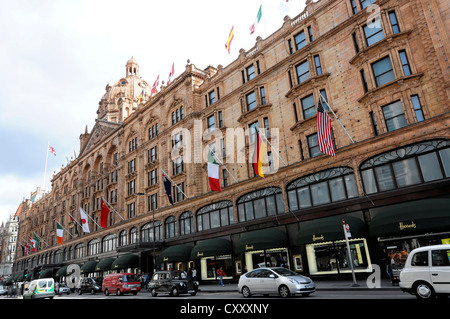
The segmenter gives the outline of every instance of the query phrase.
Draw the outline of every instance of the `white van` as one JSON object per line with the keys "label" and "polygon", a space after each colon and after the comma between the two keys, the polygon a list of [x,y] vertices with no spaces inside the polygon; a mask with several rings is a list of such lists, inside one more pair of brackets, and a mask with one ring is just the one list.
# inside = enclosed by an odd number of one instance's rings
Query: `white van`
{"label": "white van", "polygon": [[48,298],[53,299],[55,295],[55,286],[53,278],[46,278],[42,279],[32,280],[24,289],[23,295],[23,299],[29,299]]}
{"label": "white van", "polygon": [[400,273],[400,279],[399,286],[401,290],[415,295],[420,299],[431,299],[438,295],[450,295],[450,245],[436,245],[418,248],[411,251],[406,261],[405,266]]}

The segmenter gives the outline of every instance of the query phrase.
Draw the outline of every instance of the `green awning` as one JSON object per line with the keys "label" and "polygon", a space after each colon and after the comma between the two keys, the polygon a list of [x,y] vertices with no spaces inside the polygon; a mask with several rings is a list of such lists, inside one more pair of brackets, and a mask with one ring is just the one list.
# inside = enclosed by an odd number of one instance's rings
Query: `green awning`
{"label": "green awning", "polygon": [[81,274],[87,274],[95,272],[95,268],[99,261],[97,260],[93,260],[91,261],[87,261],[81,268]]}
{"label": "green awning", "polygon": [[248,251],[261,250],[276,248],[283,248],[287,247],[288,243],[286,233],[277,229],[265,229],[261,230],[252,232],[245,235],[237,241],[235,248],[236,253],[240,253]]}
{"label": "green awning", "polygon": [[411,234],[418,231],[429,231],[435,229],[448,229],[450,226],[450,199],[445,198],[443,199],[429,199],[409,202],[372,209],[370,211],[373,217],[369,225],[370,235],[381,237],[394,234],[396,235]]}
{"label": "green awning", "polygon": [[193,247],[188,245],[180,244],[182,245],[177,245],[170,247],[166,249],[158,256],[158,260],[160,263],[167,262],[177,262],[188,261],[190,258]]}
{"label": "green awning", "polygon": [[42,270],[40,275],[39,278],[52,278],[53,276],[53,269],[44,269],[46,270]]}
{"label": "green awning", "polygon": [[335,216],[322,218],[309,221],[300,224],[300,229],[296,237],[296,244],[302,245],[304,244],[343,240],[345,239],[342,220],[344,219],[349,226],[351,235],[354,238],[360,238],[366,236],[365,226],[362,220],[358,218],[349,216]]}
{"label": "green awning", "polygon": [[116,259],[114,261],[111,265],[111,270],[120,269],[135,268],[139,267],[139,257],[138,255],[130,254],[126,254],[128,255],[124,255],[120,256]]}
{"label": "green awning", "polygon": [[116,259],[112,257],[108,257],[101,260],[97,263],[95,267],[95,271],[107,271],[112,269],[112,264],[115,260]]}
{"label": "green awning", "polygon": [[68,268],[67,264],[66,266],[64,266],[59,269],[58,270],[55,275],[55,277],[61,277],[66,276],[67,266]]}
{"label": "green awning", "polygon": [[191,259],[195,259],[205,257],[218,256],[223,255],[227,255],[231,254],[231,243],[229,240],[221,238],[214,238],[216,239],[211,239],[200,242],[193,248],[190,255]]}

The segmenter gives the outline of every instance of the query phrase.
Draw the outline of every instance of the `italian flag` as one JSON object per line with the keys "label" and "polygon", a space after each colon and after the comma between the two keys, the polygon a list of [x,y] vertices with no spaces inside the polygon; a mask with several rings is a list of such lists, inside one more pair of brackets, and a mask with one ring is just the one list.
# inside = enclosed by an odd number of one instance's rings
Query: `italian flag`
{"label": "italian flag", "polygon": [[210,189],[213,191],[217,191],[221,192],[221,190],[219,178],[219,165],[215,159],[215,158],[211,151],[210,150],[208,157],[208,164],[207,162],[209,185],[210,183]]}
{"label": "italian flag", "polygon": [[57,228],[56,232],[57,236],[57,240],[59,244],[63,244],[63,228],[59,223],[55,223],[57,224]]}
{"label": "italian flag", "polygon": [[259,24],[260,20],[261,20],[262,12],[262,5],[260,5],[260,7],[258,11],[257,16],[254,23],[251,25],[249,29],[250,29],[250,34],[253,34],[255,31],[256,25]]}

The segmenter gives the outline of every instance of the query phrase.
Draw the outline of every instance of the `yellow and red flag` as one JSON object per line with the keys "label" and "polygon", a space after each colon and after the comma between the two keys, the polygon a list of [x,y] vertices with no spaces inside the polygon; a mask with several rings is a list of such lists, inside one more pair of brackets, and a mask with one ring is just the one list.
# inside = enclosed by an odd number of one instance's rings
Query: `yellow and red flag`
{"label": "yellow and red flag", "polygon": [[263,170],[262,163],[263,165],[263,160],[266,149],[266,145],[265,144],[262,140],[260,135],[258,131],[257,136],[257,137],[253,158],[253,166],[255,175],[259,175],[259,176],[264,178]]}
{"label": "yellow and red flag", "polygon": [[234,25],[231,30],[227,41],[225,45],[225,46],[227,50],[229,54],[230,52],[231,43],[234,37]]}

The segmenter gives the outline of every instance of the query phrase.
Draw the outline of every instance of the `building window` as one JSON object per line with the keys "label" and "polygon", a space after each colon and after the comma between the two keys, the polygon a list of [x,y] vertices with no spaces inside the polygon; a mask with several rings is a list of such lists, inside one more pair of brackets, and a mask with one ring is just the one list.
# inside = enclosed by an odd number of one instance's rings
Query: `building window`
{"label": "building window", "polygon": [[208,93],[208,99],[209,105],[211,105],[216,102],[215,91],[212,91]]}
{"label": "building window", "polygon": [[228,185],[228,181],[227,170],[225,169],[222,170],[223,182],[223,187],[227,187]]}
{"label": "building window", "polygon": [[186,199],[185,198],[183,193],[185,192],[185,184],[184,182],[180,183],[176,186],[173,186],[173,190],[172,193],[174,194],[173,198],[174,202],[178,202],[184,200],[182,199]]}
{"label": "building window", "polygon": [[307,137],[307,141],[308,145],[310,159],[311,158],[318,156],[322,154],[319,149],[317,134],[318,133],[313,133],[315,134],[310,135]]}
{"label": "building window", "polygon": [[395,11],[392,11],[388,13],[389,17],[389,18],[391,25],[393,33],[394,34],[400,33],[400,29],[396,15]]}
{"label": "building window", "polygon": [[403,108],[401,101],[397,101],[382,107],[382,109],[386,125],[388,132],[396,130],[401,128],[407,126],[407,124]]}
{"label": "building window", "polygon": [[302,63],[296,66],[297,75],[298,81],[299,84],[309,79],[310,77],[309,64],[307,60]]}
{"label": "building window", "polygon": [[246,103],[247,111],[249,111],[255,109],[257,105],[256,100],[256,95],[254,91],[246,95]]}
{"label": "building window", "polygon": [[356,53],[358,53],[360,50],[358,41],[356,33],[354,33],[356,32],[352,33],[352,37],[355,48]]}
{"label": "building window", "polygon": [[314,206],[335,202],[357,197],[359,196],[354,172],[350,167],[340,167],[326,170],[307,176],[298,179],[287,185],[287,193],[290,211],[293,211]]}
{"label": "building window", "polygon": [[365,93],[368,92],[368,86],[364,70],[362,70],[360,71],[361,79],[363,84],[363,88]]}
{"label": "building window", "polygon": [[175,216],[170,216],[166,219],[165,224],[165,237],[166,239],[171,238],[173,238],[177,236],[177,221]]}
{"label": "building window", "polygon": [[158,198],[157,194],[152,194],[148,196],[148,211],[153,211],[157,209],[158,209]]}
{"label": "building window", "polygon": [[258,132],[259,134],[259,125],[258,121],[254,122],[249,125],[249,130],[250,134],[249,138],[250,142],[251,143],[256,141],[256,136]]}
{"label": "building window", "polygon": [[358,9],[356,4],[356,0],[350,0],[351,8],[352,6],[352,12],[354,16],[358,11]]}
{"label": "building window", "polygon": [[407,146],[381,154],[368,160],[361,165],[361,175],[365,192],[367,194],[376,193],[433,181],[450,177],[450,142],[447,140],[431,140]]}
{"label": "building window", "polygon": [[106,236],[105,236],[102,241],[102,250],[103,254],[105,252],[113,251],[116,249],[117,243],[117,235],[115,234],[111,234]]}
{"label": "building window", "polygon": [[301,32],[294,36],[295,43],[296,49],[296,51],[300,50],[302,48],[307,45],[304,31],[301,31]]}
{"label": "building window", "polygon": [[148,161],[149,163],[153,162],[157,160],[157,146],[156,146],[152,148],[148,151]]}
{"label": "building window", "polygon": [[374,112],[370,112],[370,116],[372,125],[374,132],[375,136],[378,136],[379,134],[377,123],[375,117]]}
{"label": "building window", "polygon": [[313,94],[301,99],[301,102],[303,114],[304,121],[305,120],[316,115],[315,103]]}
{"label": "building window", "polygon": [[247,82],[248,81],[249,81],[256,77],[255,69],[253,64],[249,66],[246,69]]}
{"label": "building window", "polygon": [[266,138],[270,138],[270,130],[269,121],[268,117],[264,117],[263,120],[264,125],[265,133]]}
{"label": "building window", "polygon": [[148,134],[149,140],[150,140],[156,137],[157,135],[158,137],[159,131],[159,126],[157,122],[155,125],[153,125],[150,129],[149,127]]}
{"label": "building window", "polygon": [[312,27],[310,26],[307,27],[307,28],[309,40],[309,42],[312,42],[314,39],[312,31]]}
{"label": "building window", "polygon": [[399,50],[399,55],[401,62],[404,75],[404,76],[408,76],[412,74],[411,71],[407,55],[405,50],[401,50],[400,52]]}
{"label": "building window", "polygon": [[416,117],[417,122],[420,122],[424,120],[424,115],[422,109],[421,103],[419,98],[418,95],[412,95],[411,98],[414,110]]}
{"label": "building window", "polygon": [[144,225],[141,229],[141,241],[144,242],[149,242],[158,241],[162,240],[162,225],[161,221],[153,221],[155,222],[148,223]]}
{"label": "building window", "polygon": [[207,118],[207,125],[208,131],[211,131],[215,129],[215,117],[216,116],[212,115],[208,117]]}
{"label": "building window", "polygon": [[129,142],[129,152],[131,152],[135,150],[136,148],[137,150],[138,144],[138,139],[137,137],[135,138],[130,141]]}
{"label": "building window", "polygon": [[157,170],[153,170],[148,173],[148,186],[152,186],[156,184],[157,182]]}
{"label": "building window", "polygon": [[277,187],[269,187],[249,193],[239,198],[237,202],[239,222],[243,222],[258,219],[279,214],[284,213],[284,206],[283,202],[281,189]]}
{"label": "building window", "polygon": [[260,87],[260,91],[261,105],[266,105],[266,100],[265,89],[264,87]]}
{"label": "building window", "polygon": [[130,180],[132,181],[128,182],[128,188],[127,186],[128,191],[128,195],[133,195],[135,192],[135,180]]}
{"label": "building window", "polygon": [[372,68],[374,75],[377,87],[381,86],[385,84],[394,80],[395,80],[395,76],[391,62],[389,56],[386,56],[386,57],[372,64]]}
{"label": "building window", "polygon": [[194,232],[193,217],[193,213],[188,211],[181,214],[180,219],[180,235],[185,235],[190,234]]}
{"label": "building window", "polygon": [[223,113],[224,112],[220,111],[218,113],[218,120],[219,128],[222,128],[223,126]]}
{"label": "building window", "polygon": [[216,228],[229,225],[234,224],[234,220],[233,205],[231,201],[223,201],[215,203],[203,207],[198,210],[196,214],[197,226],[197,230],[200,231]]}
{"label": "building window", "polygon": [[367,45],[368,46],[370,46],[381,40],[385,38],[383,30],[381,26],[381,22],[379,18],[375,18],[373,22],[364,26],[363,27],[364,32]]}
{"label": "building window", "polygon": [[374,3],[375,2],[377,1],[375,0],[360,0],[360,3],[362,10],[366,8],[370,5]]}
{"label": "building window", "polygon": [[135,204],[134,202],[127,205],[127,210],[128,218],[131,219],[129,218],[134,218],[135,216]]}
{"label": "building window", "polygon": [[173,160],[173,175],[176,175],[182,173],[184,170],[184,164],[182,158],[183,157],[179,157]]}
{"label": "building window", "polygon": [[123,246],[128,245],[128,235],[126,230],[122,230],[124,231],[120,232],[119,237],[119,246]]}
{"label": "building window", "polygon": [[316,71],[316,75],[322,75],[322,69],[320,61],[320,59],[319,55],[315,55],[314,58],[315,65]]}

